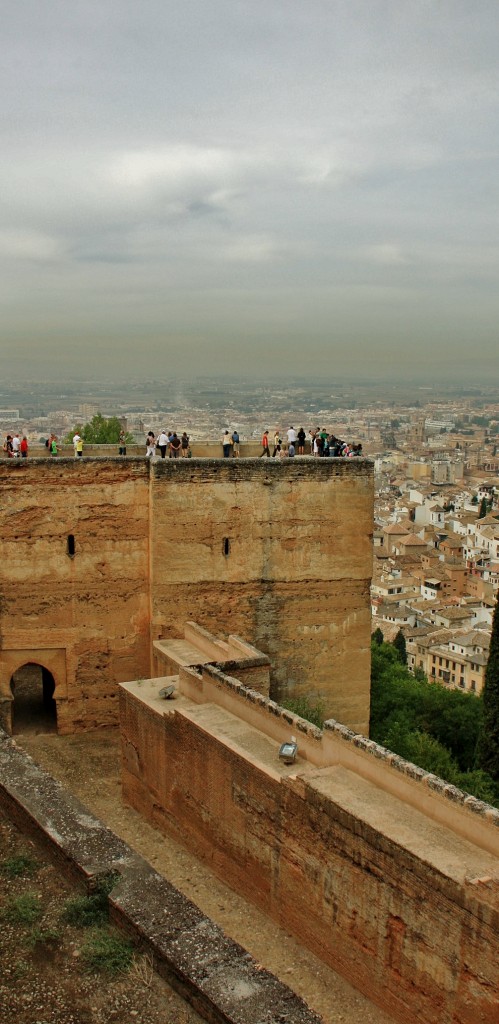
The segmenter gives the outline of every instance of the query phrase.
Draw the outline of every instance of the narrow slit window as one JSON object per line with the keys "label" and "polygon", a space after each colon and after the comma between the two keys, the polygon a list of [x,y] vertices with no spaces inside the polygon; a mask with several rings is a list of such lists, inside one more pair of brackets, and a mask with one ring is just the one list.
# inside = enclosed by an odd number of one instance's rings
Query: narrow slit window
{"label": "narrow slit window", "polygon": [[69,557],[74,557],[75,553],[75,538],[73,534],[69,534],[67,538],[67,553]]}
{"label": "narrow slit window", "polygon": [[228,556],[230,553],[230,539],[226,537],[223,541],[223,552],[224,556]]}

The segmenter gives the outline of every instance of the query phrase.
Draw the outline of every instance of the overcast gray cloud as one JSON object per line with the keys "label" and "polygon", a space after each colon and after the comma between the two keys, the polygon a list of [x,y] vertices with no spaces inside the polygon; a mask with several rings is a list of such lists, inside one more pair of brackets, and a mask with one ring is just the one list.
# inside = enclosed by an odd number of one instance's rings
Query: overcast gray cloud
{"label": "overcast gray cloud", "polygon": [[113,367],[124,374],[155,366],[174,372],[293,370],[339,364],[348,372],[355,368],[459,373],[487,377],[496,369],[499,250],[497,226],[498,53],[499,18],[496,0],[292,0],[144,0],[140,5],[129,0],[4,0],[0,68],[2,127],[0,258],[1,343],[7,377],[17,366],[7,358],[13,350],[38,373],[96,372]]}

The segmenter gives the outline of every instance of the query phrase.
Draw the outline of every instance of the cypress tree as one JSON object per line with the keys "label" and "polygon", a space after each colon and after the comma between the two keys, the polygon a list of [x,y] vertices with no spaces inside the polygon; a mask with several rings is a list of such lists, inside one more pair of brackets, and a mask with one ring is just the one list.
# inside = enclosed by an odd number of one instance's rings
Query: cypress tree
{"label": "cypress tree", "polygon": [[478,767],[489,773],[497,784],[499,780],[499,596],[498,594],[493,619],[489,655],[486,668],[483,695],[483,725],[478,747],[477,759]]}
{"label": "cypress tree", "polygon": [[478,519],[484,518],[487,514],[488,509],[487,506],[487,502],[484,496],[481,501],[478,515]]}
{"label": "cypress tree", "polygon": [[405,636],[400,628],[394,639],[393,644],[397,651],[398,656],[400,661],[403,665],[407,665],[407,656],[406,643]]}
{"label": "cypress tree", "polygon": [[378,645],[383,644],[384,638],[382,630],[378,626],[372,635],[372,640]]}

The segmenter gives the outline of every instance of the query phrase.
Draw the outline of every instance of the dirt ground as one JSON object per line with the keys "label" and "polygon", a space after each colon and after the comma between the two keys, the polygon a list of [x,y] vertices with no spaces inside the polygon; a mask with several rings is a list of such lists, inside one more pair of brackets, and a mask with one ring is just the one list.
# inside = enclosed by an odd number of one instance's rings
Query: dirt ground
{"label": "dirt ground", "polygon": [[21,834],[14,825],[0,814],[0,1024],[136,1024],[202,1024],[201,1019],[154,971],[147,956],[134,955],[128,973],[119,973],[116,977],[87,970],[84,958],[84,947],[94,933],[92,929],[79,927],[66,922],[63,915],[67,901],[79,895],[54,867],[41,849]]}
{"label": "dirt ground", "polygon": [[[122,804],[119,765],[119,735],[117,729],[106,729],[79,735],[67,736],[26,731],[14,737],[15,741],[81,800],[88,808],[194,902],[231,937],[249,950],[256,960],[278,977],[304,999],[310,1007],[322,1016],[325,1024],[359,1024],[392,1024],[392,1019],[254,907],[225,886],[210,870],[176,842],[156,831],[133,810]],[[100,1017],[21,1017],[17,1014],[11,1018],[2,1018],[2,1024],[40,1024],[74,1024],[100,1022]],[[142,1017],[108,1017],[122,1024],[141,1023]],[[165,1016],[161,1023],[190,1021],[185,1015],[174,1017]],[[147,1021],[154,1024],[156,1019],[148,1013]]]}

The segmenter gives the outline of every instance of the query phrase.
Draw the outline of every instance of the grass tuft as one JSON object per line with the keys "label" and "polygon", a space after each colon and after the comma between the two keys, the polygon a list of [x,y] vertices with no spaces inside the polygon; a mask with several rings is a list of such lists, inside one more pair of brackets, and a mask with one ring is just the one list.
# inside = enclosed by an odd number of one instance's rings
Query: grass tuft
{"label": "grass tuft", "polygon": [[99,892],[88,895],[80,896],[69,899],[65,904],[62,916],[63,921],[78,927],[86,928],[98,926],[106,923],[108,919],[108,909],[107,896]]}
{"label": "grass tuft", "polygon": [[85,895],[72,898],[66,901],[62,915],[64,921],[78,927],[96,927],[104,925],[108,919],[108,897],[120,876],[118,872],[109,872],[108,874],[98,879],[92,891]]}
{"label": "grass tuft", "polygon": [[325,706],[321,701],[313,702],[306,696],[301,696],[284,701],[282,706],[296,715],[310,722],[322,730],[325,719]]}
{"label": "grass tuft", "polygon": [[6,906],[1,913],[2,918],[9,923],[13,924],[32,925],[41,917],[43,912],[39,901],[35,895],[31,893],[26,893],[9,900]]}
{"label": "grass tuft", "polygon": [[27,943],[31,948],[43,946],[53,949],[61,943],[61,934],[57,929],[46,927],[48,928],[42,928],[35,925],[30,931],[27,937]]}
{"label": "grass tuft", "polygon": [[0,872],[5,876],[11,878],[33,875],[38,869],[38,865],[35,859],[27,852],[21,853],[6,859],[0,862]]}
{"label": "grass tuft", "polygon": [[81,960],[89,972],[96,971],[112,975],[129,972],[133,959],[133,948],[131,943],[120,936],[105,930],[98,930],[90,937],[81,950]]}

